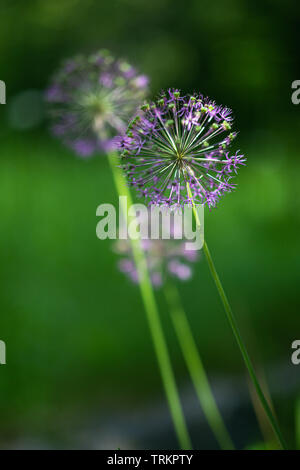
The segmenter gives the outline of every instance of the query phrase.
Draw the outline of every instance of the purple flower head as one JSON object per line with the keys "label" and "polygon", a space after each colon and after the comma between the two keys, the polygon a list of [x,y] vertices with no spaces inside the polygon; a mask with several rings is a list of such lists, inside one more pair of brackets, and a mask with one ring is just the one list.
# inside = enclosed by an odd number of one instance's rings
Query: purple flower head
{"label": "purple flower head", "polygon": [[123,60],[115,60],[107,51],[103,50],[98,53],[88,57],[80,56],[64,62],[46,92],[45,97],[49,104],[49,111],[53,122],[52,129],[54,135],[62,139],[65,144],[71,148],[79,155],[83,157],[89,157],[100,150],[105,151],[110,148],[114,137],[125,132],[130,118],[137,110],[139,105],[145,98],[147,91],[148,81],[147,77],[138,73],[133,67]]}
{"label": "purple flower head", "polygon": [[[198,251],[186,250],[186,239],[183,238],[179,239],[177,234],[182,233],[182,228],[174,218],[171,222],[170,239],[163,239],[161,236],[155,239],[147,238],[141,240],[142,247],[144,252],[151,281],[154,287],[158,287],[162,286],[167,277],[171,276],[183,281],[188,280],[192,275],[192,269],[191,264],[195,262],[198,258]],[[118,264],[120,271],[125,273],[134,283],[138,283],[138,275],[135,264],[130,240],[119,240],[114,243],[114,251],[122,257]],[[141,228],[141,232],[150,234],[151,220],[151,212],[149,208],[147,217],[143,216],[140,221]]]}
{"label": "purple flower head", "polygon": [[191,96],[181,96],[180,91],[175,88],[161,94],[157,101],[140,106],[144,114],[136,116],[131,122],[124,137],[119,139],[123,167],[130,183],[139,193],[147,198],[150,204],[167,205],[165,206],[191,204],[192,200],[197,204],[206,204],[210,207],[214,207],[222,195],[233,190],[235,186],[231,180],[241,165],[245,165],[246,158],[238,153],[230,154],[228,148],[238,133],[232,131],[233,120],[232,111],[228,108],[221,106],[199,94]]}

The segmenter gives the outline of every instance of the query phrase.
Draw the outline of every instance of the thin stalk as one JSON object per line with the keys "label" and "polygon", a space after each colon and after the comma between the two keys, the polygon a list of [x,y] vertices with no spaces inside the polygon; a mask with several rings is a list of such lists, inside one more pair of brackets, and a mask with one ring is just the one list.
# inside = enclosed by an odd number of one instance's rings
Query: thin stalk
{"label": "thin stalk", "polygon": [[[151,283],[148,272],[147,265],[140,239],[135,240],[130,237],[130,241],[138,275],[141,294],[145,309],[156,354],[163,384],[176,433],[179,443],[182,449],[192,449],[192,445],[186,424],[179,396],[169,355],[161,323]],[[119,167],[119,157],[114,153],[109,153],[108,158],[111,168],[116,188],[119,196],[127,196],[128,205],[132,205],[131,195],[122,171]],[[124,215],[128,207],[122,207]]]}
{"label": "thin stalk", "polygon": [[181,303],[179,294],[175,284],[170,281],[164,286],[164,292],[169,308],[170,315],[180,346],[200,403],[207,420],[217,441],[222,449],[234,450],[234,445],[227,430],[217,406],[216,402],[209,384],[205,369],[190,326],[184,310]]}
{"label": "thin stalk", "polygon": [[[264,440],[265,446],[267,450],[278,450],[278,441],[275,437],[275,443],[274,440],[274,434],[273,429],[270,424],[269,420],[265,413],[250,377],[248,379],[248,385],[250,396],[256,416],[261,433]],[[266,387],[266,382],[262,378],[261,374],[257,373],[261,385],[265,395],[274,414],[274,409],[271,402],[270,396]]]}
{"label": "thin stalk", "polygon": [[[265,397],[256,375],[256,374],[245,345],[242,339],[237,323],[235,319],[230,305],[217,272],[206,242],[204,240],[203,249],[209,268],[217,289],[230,325],[238,345],[247,369],[261,403],[268,418],[275,434],[283,450],[287,448],[277,421]],[[193,206],[193,212],[197,228],[200,229],[200,222],[188,181],[187,183],[187,190]]]}
{"label": "thin stalk", "polygon": [[[273,430],[262,406],[250,377],[248,377],[248,387],[252,403],[265,444],[267,450],[278,450],[278,441],[274,434]],[[246,317],[246,323],[247,335],[252,347],[252,362],[255,368],[257,377],[265,396],[274,415],[276,416],[269,389],[266,375],[263,367],[261,364],[261,359],[258,345],[257,345],[254,331],[248,317]]]}

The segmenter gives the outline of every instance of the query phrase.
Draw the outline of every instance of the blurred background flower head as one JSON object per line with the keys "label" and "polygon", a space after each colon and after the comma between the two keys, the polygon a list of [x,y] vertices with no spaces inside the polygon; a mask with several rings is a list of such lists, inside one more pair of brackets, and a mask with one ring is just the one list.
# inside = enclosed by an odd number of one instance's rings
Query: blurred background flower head
{"label": "blurred background flower head", "polygon": [[[198,259],[199,253],[196,251],[186,249],[186,240],[182,235],[182,223],[172,213],[170,219],[170,226],[167,227],[167,231],[170,235],[170,239],[166,239],[162,237],[163,229],[162,225],[166,223],[166,219],[160,217],[159,237],[156,239],[150,238],[151,232],[151,228],[154,219],[151,218],[151,208],[145,213],[144,211],[138,219],[141,233],[147,234],[150,237],[141,240],[142,248],[145,255],[151,281],[154,287],[161,287],[169,276],[185,281],[191,278],[193,273],[193,269],[192,264]],[[121,258],[118,263],[119,270],[126,274],[134,283],[138,283],[139,280],[133,256],[130,239],[124,240],[118,239],[113,245],[113,249]]]}
{"label": "blurred background flower head", "polygon": [[113,139],[115,135],[125,132],[130,118],[146,95],[149,81],[147,77],[138,73],[136,69],[124,60],[117,60],[106,50],[102,50],[97,53],[89,56],[78,56],[65,61],[52,80],[51,84],[46,92],[46,99],[50,106],[49,113],[53,121],[52,130],[53,134],[61,139],[81,157],[88,157],[97,152],[110,150],[113,146]]}

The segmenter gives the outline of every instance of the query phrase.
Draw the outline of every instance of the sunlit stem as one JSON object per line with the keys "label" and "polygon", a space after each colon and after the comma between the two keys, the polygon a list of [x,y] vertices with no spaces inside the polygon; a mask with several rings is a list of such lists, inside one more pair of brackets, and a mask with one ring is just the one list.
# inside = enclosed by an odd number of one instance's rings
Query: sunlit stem
{"label": "sunlit stem", "polygon": [[[265,445],[267,450],[278,450],[278,440],[276,439],[274,440],[274,434],[273,429],[261,403],[255,389],[255,388],[249,376],[248,381],[248,385],[251,399],[253,406],[262,435],[264,439]],[[262,370],[260,370],[260,373],[257,373],[259,380],[264,392],[265,397],[267,398],[270,406],[274,414],[274,409],[271,400],[266,381],[262,374]]]}
{"label": "sunlit stem", "polygon": [[[133,239],[129,237],[139,280],[139,286],[146,313],[162,379],[163,384],[178,440],[182,449],[191,449],[192,447],[183,412],[168,351],[160,319],[152,287],[151,281],[149,277],[145,256],[142,248],[140,239]],[[131,195],[122,171],[120,167],[120,161],[118,155],[114,153],[109,153],[108,157],[117,191],[120,196],[126,196],[129,207],[132,205]],[[126,204],[122,197],[121,200],[124,204],[122,208],[123,212],[127,210]]]}
{"label": "sunlit stem", "polygon": [[182,306],[177,288],[170,280],[164,287],[165,296],[169,307],[170,315],[185,361],[195,388],[196,393],[205,416],[217,441],[222,449],[234,449],[234,445],[226,428],[210,387],[203,363],[199,352],[190,326],[184,310]]}

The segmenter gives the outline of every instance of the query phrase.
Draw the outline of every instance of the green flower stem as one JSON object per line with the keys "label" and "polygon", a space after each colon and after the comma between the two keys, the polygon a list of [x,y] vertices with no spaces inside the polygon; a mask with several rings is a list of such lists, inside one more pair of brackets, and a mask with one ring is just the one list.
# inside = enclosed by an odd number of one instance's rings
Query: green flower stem
{"label": "green flower stem", "polygon": [[[278,450],[279,446],[277,438],[274,435],[273,429],[270,424],[269,420],[265,413],[264,409],[262,406],[250,377],[248,379],[248,387],[251,399],[256,416],[259,427],[265,444],[266,450]],[[265,397],[267,398],[271,408],[274,414],[274,409],[271,402],[266,383],[261,373],[257,373],[258,378],[263,389]],[[274,443],[274,436],[276,438]]]}
{"label": "green flower stem", "polygon": [[[148,272],[147,265],[140,239],[130,239],[134,258],[139,279],[139,284],[144,305],[156,354],[161,375],[175,429],[179,443],[182,449],[193,449],[187,428],[176,384],[168,351],[157,307],[151,283]],[[120,162],[118,156],[114,153],[109,153],[108,157],[117,191],[120,196],[126,196],[128,205],[132,204],[131,195],[122,171],[119,167]],[[124,215],[128,207],[122,207]]]}
{"label": "green flower stem", "polygon": [[[240,333],[230,305],[215,267],[209,250],[206,242],[204,240],[203,249],[211,274],[213,278],[221,300],[230,325],[237,342],[254,387],[275,434],[283,450],[287,448],[277,421],[265,397],[258,380],[248,353]],[[197,228],[200,229],[200,222],[188,181],[187,183],[187,190],[193,206],[193,212]]]}
{"label": "green flower stem", "polygon": [[221,449],[234,450],[234,445],[226,428],[212,392],[209,383],[192,331],[185,313],[181,304],[179,294],[175,284],[170,282],[165,285],[165,296],[167,300],[172,321],[184,358],[190,374],[200,403],[207,420],[221,448]]}
{"label": "green flower stem", "polygon": [[226,428],[210,387],[208,379],[187,318],[180,301],[180,297],[177,289],[175,285],[169,281],[164,288],[165,297],[169,306],[170,315],[183,355],[191,377],[200,403],[207,420],[221,448],[230,450],[234,450],[234,445]]}

